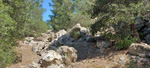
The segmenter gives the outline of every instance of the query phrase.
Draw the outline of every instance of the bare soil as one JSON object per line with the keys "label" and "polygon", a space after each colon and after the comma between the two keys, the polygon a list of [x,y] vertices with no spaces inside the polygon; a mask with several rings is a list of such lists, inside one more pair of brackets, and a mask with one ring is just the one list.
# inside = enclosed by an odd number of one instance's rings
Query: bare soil
{"label": "bare soil", "polygon": [[19,45],[16,49],[16,50],[19,55],[20,53],[22,57],[22,61],[16,64],[13,64],[9,67],[12,68],[29,68],[29,64],[31,64],[33,62],[38,63],[38,61],[40,57],[41,56],[39,56],[34,52],[32,51],[32,47],[27,45],[20,45],[23,43],[20,41]]}
{"label": "bare soil", "polygon": [[[105,49],[104,53],[100,53],[100,50],[94,46],[96,45],[91,43],[88,44],[83,42],[81,43],[75,44],[75,46],[74,46],[77,50],[78,58],[77,62],[73,63],[69,66],[67,67],[70,68],[122,68],[126,66],[126,62],[130,62],[129,61],[127,53],[127,50],[118,51],[117,52],[113,46],[109,48]],[[122,63],[120,62],[120,58],[124,58],[124,61]]]}

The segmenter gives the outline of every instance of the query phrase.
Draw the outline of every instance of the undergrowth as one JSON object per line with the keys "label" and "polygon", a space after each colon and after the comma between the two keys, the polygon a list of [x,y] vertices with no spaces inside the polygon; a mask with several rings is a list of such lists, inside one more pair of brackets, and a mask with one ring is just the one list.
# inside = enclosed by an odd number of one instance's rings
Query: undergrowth
{"label": "undergrowth", "polygon": [[137,38],[130,36],[124,37],[116,35],[115,35],[108,33],[109,34],[104,34],[102,35],[111,39],[111,40],[115,40],[116,42],[115,46],[117,50],[126,49],[130,46],[131,43],[135,43],[137,40]]}

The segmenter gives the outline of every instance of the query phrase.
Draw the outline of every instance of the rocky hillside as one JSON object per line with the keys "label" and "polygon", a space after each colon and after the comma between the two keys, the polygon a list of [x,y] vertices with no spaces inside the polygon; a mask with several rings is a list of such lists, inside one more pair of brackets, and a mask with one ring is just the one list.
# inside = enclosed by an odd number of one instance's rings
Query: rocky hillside
{"label": "rocky hillside", "polygon": [[[101,36],[97,36],[93,37],[90,35],[89,30],[84,27],[80,26],[80,24],[76,24],[73,28],[68,31],[62,30],[61,30],[57,32],[56,33],[50,30],[49,29],[46,33],[42,33],[41,36],[36,38],[32,37],[26,37],[24,41],[19,44],[22,47],[18,47],[20,56],[17,57],[22,61],[18,63],[11,66],[10,68],[131,68],[136,67],[136,66],[140,68],[149,68],[150,52],[150,47],[148,44],[144,43],[135,43],[131,44],[128,50],[124,50],[118,51],[114,46],[114,45],[113,41],[107,38]],[[144,39],[145,42],[149,43],[149,39],[147,39],[149,35],[146,35],[146,36]],[[149,29],[150,28],[144,27],[145,31]],[[144,26],[139,26],[136,28],[140,28]],[[138,30],[141,31],[141,30],[142,29]]]}

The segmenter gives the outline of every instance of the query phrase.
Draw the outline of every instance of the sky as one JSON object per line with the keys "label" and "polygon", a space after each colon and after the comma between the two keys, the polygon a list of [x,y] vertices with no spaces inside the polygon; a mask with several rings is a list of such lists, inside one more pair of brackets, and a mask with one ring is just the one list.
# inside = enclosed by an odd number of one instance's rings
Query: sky
{"label": "sky", "polygon": [[43,15],[43,19],[46,23],[47,20],[51,20],[50,19],[49,15],[53,15],[53,14],[50,10],[54,8],[52,7],[51,6],[50,8],[49,3],[52,3],[52,0],[44,0],[44,2],[42,4],[44,9],[46,9],[46,10]]}

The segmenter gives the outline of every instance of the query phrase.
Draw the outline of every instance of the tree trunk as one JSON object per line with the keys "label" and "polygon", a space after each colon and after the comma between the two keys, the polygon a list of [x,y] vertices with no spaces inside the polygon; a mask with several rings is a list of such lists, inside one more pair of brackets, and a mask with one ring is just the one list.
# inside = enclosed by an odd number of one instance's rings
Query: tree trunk
{"label": "tree trunk", "polygon": [[134,24],[130,24],[131,30],[132,32],[133,30],[133,36],[137,38],[138,39],[137,42],[141,42],[138,31],[136,28],[136,25]]}

